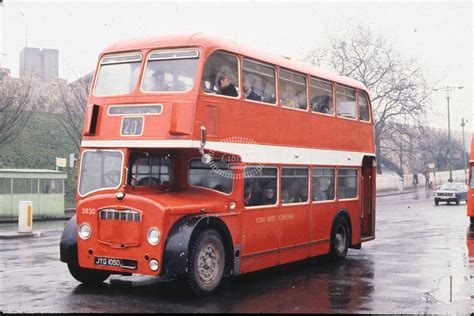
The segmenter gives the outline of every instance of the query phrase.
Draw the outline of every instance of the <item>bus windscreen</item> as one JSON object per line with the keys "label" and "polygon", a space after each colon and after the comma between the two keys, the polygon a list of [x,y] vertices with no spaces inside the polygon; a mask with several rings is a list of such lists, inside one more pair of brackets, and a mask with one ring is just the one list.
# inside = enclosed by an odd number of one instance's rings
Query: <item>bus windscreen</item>
{"label": "bus windscreen", "polygon": [[194,85],[198,62],[199,51],[195,49],[191,49],[189,50],[161,51],[156,51],[149,54],[148,60],[145,71],[142,84],[142,91],[147,92],[183,92],[191,90]]}
{"label": "bus windscreen", "polygon": [[127,94],[131,92],[135,89],[138,78],[142,57],[138,52],[134,54],[118,55],[111,55],[103,57],[101,61],[101,65],[98,74],[94,91],[94,95],[99,96],[118,95]]}

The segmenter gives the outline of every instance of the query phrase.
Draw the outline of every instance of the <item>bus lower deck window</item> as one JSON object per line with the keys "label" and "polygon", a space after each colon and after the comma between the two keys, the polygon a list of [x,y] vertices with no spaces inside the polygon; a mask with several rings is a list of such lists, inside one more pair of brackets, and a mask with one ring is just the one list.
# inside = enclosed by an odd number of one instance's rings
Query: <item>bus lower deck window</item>
{"label": "bus lower deck window", "polygon": [[231,193],[233,189],[233,178],[232,171],[228,163],[224,161],[212,161],[212,163],[207,164],[202,162],[201,160],[195,159],[190,162],[189,169],[189,184],[199,187],[203,187],[225,193]]}
{"label": "bus lower deck window", "polygon": [[282,169],[281,197],[281,199],[283,204],[298,203],[308,202],[309,169],[305,168],[286,168],[286,167]]}
{"label": "bus lower deck window", "polygon": [[128,179],[128,184],[136,186],[161,186],[170,185],[172,182],[172,160],[170,154],[158,153],[132,153],[130,159],[130,171]]}
{"label": "bus lower deck window", "polygon": [[314,168],[312,178],[312,201],[321,201],[334,200],[335,196],[335,168]]}
{"label": "bus lower deck window", "polygon": [[244,173],[244,205],[247,206],[276,205],[277,201],[277,185],[278,181],[277,176],[277,168],[273,167],[260,167],[246,166]]}
{"label": "bus lower deck window", "polygon": [[339,199],[348,199],[357,198],[358,184],[358,169],[341,168],[338,172],[338,195]]}

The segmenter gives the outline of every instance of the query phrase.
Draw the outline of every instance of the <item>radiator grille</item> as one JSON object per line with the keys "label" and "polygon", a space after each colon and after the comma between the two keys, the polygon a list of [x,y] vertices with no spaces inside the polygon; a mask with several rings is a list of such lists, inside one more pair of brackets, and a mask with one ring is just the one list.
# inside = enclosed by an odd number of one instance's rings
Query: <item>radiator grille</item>
{"label": "radiator grille", "polygon": [[104,209],[99,212],[100,219],[103,220],[116,220],[123,221],[140,222],[141,220],[141,213],[137,211],[131,210],[122,210],[108,209]]}

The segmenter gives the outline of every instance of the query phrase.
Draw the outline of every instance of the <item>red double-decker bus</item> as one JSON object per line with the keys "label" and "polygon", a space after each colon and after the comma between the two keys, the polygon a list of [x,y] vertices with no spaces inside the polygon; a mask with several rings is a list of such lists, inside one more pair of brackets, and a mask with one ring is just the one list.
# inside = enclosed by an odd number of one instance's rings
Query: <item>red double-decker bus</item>
{"label": "red double-decker bus", "polygon": [[471,138],[470,160],[469,163],[469,185],[468,189],[467,210],[467,214],[470,218],[470,223],[474,225],[474,134]]}
{"label": "red double-decker bus", "polygon": [[201,296],[214,292],[225,278],[327,253],[334,260],[343,260],[349,248],[360,249],[362,242],[375,239],[375,155],[373,119],[368,91],[362,83],[308,65],[269,55],[230,41],[198,34],[121,41],[105,49],[99,58],[87,107],[80,155],[76,215],[66,226],[61,241],[61,260],[67,263],[72,276],[84,284],[102,282],[111,274],[141,274],[180,279],[196,295]]}

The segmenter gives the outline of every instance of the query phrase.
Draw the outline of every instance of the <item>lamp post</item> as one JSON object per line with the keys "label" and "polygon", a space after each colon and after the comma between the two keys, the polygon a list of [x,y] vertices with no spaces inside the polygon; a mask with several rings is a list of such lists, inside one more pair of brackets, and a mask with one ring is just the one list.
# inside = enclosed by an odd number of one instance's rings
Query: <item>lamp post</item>
{"label": "lamp post", "polygon": [[446,93],[447,104],[448,112],[448,146],[447,155],[449,174],[449,181],[451,182],[453,181],[452,176],[452,168],[450,158],[451,137],[450,126],[450,101],[451,95],[450,97],[450,92],[456,89],[463,89],[463,87],[461,86],[451,87],[448,85],[445,87],[432,89],[435,91],[445,91]]}
{"label": "lamp post", "polygon": [[[461,123],[462,130],[463,146],[463,156],[464,168],[465,176],[467,175],[466,155],[465,146],[465,142],[464,127],[465,127],[468,120],[465,121],[464,118],[462,118]],[[465,182],[467,183],[467,177],[465,177]]]}

